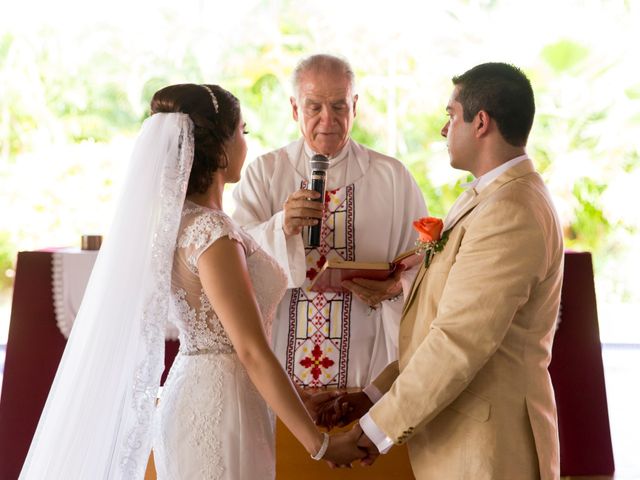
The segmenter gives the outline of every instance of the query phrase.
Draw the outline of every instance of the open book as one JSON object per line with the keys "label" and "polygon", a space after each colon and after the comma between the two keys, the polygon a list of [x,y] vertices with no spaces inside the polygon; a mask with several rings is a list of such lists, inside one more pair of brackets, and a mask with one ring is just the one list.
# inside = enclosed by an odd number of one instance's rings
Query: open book
{"label": "open book", "polygon": [[343,281],[358,278],[364,278],[374,280],[384,280],[391,276],[397,268],[402,264],[407,270],[418,264],[423,258],[423,254],[416,254],[416,247],[400,254],[390,262],[369,262],[349,261],[334,259],[328,259],[316,276],[312,281],[310,285],[310,290],[318,292],[343,292],[347,290],[341,285]]}

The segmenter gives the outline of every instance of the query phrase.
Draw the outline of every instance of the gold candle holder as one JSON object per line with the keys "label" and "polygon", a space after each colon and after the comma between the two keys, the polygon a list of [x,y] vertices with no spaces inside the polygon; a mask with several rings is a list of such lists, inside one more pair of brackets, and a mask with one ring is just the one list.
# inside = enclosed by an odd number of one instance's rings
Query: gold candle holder
{"label": "gold candle holder", "polygon": [[102,240],[102,235],[82,235],[81,240],[81,250],[99,250],[101,246]]}

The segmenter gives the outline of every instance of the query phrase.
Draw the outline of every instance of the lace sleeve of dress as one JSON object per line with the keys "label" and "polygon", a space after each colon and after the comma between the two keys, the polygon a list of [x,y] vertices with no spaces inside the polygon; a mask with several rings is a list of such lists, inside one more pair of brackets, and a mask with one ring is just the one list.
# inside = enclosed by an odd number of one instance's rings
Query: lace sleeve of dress
{"label": "lace sleeve of dress", "polygon": [[211,211],[204,211],[197,214],[190,223],[185,226],[179,236],[177,246],[185,249],[187,264],[189,268],[194,274],[198,275],[197,263],[199,258],[214,242],[223,237],[228,237],[240,243],[246,251],[246,246],[242,235],[237,227],[230,218],[221,212]]}

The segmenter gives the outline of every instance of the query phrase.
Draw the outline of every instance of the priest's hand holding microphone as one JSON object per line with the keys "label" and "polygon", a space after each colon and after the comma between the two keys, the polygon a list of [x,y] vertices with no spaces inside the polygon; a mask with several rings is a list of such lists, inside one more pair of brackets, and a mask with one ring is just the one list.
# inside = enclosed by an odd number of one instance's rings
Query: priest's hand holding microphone
{"label": "priest's hand holding microphone", "polygon": [[305,227],[309,227],[309,246],[314,246],[316,247],[320,245],[320,235],[324,205],[324,200],[326,181],[326,172],[329,166],[329,161],[326,156],[317,154],[311,159],[311,174],[310,189],[301,189],[293,193],[289,196],[284,204],[284,217],[283,228],[286,235],[291,236],[300,234]]}
{"label": "priest's hand holding microphone", "polygon": [[[310,161],[311,172],[310,189],[301,189],[291,194],[284,204],[284,215],[283,228],[286,235],[291,236],[300,234],[304,228],[308,227],[307,245],[313,247],[320,246],[325,193],[326,187],[326,175],[330,163],[327,157],[320,154],[315,154]],[[399,268],[390,278],[383,280],[354,279],[350,281],[346,281],[342,284],[372,308],[377,308],[381,301],[396,298],[402,293],[400,278],[403,268]]]}

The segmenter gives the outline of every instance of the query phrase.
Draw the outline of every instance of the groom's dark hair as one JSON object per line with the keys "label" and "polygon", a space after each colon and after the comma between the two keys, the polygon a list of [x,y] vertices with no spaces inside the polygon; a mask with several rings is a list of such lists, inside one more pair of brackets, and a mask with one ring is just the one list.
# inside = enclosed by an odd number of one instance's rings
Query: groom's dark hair
{"label": "groom's dark hair", "polygon": [[235,96],[218,85],[177,84],[162,88],[154,94],[150,106],[152,114],[159,113],[184,113],[189,115],[194,124],[194,157],[187,189],[187,195],[194,193],[205,193],[213,181],[214,174],[217,170],[225,168],[228,164],[228,159],[223,146],[234,134],[240,120],[241,111],[239,101]]}
{"label": "groom's dark hair", "polygon": [[504,139],[511,145],[520,147],[525,146],[532,126],[535,112],[535,107],[533,91],[529,80],[523,72],[515,66],[504,63],[487,63],[476,66],[459,76],[453,77],[452,81],[459,89],[456,100],[462,105],[464,122],[470,122],[482,110],[488,113],[495,122]]}

